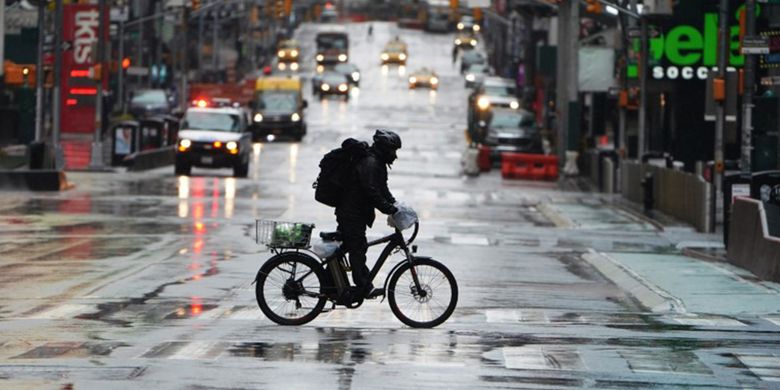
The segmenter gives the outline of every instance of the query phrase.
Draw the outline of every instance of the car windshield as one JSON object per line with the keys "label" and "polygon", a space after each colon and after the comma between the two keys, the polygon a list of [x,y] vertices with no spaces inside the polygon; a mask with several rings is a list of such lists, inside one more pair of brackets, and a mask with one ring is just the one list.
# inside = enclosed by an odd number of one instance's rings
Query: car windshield
{"label": "car windshield", "polygon": [[404,46],[395,44],[394,45],[390,45],[386,46],[385,51],[388,52],[395,53],[399,53],[404,52],[405,48]]}
{"label": "car windshield", "polygon": [[474,64],[469,67],[467,71],[469,73],[479,74],[480,73],[487,73],[487,66],[484,64]]}
{"label": "car windshield", "polygon": [[346,82],[344,75],[340,73],[328,73],[323,76],[323,82],[327,83],[328,84],[338,84]]}
{"label": "car windshield", "polygon": [[219,112],[197,111],[188,111],[185,116],[183,127],[184,129],[195,130],[207,130],[233,132],[240,132],[240,117],[236,114],[232,114]]}
{"label": "car windshield", "polygon": [[515,96],[515,88],[511,86],[505,85],[486,85],[484,89],[486,95],[495,96]]}
{"label": "car windshield", "polygon": [[256,109],[262,110],[288,112],[295,111],[296,105],[296,93],[292,92],[260,92],[257,97],[257,104]]}
{"label": "car windshield", "polygon": [[280,49],[297,49],[298,46],[296,42],[286,41],[282,42],[281,42],[279,46]]}
{"label": "car windshield", "polygon": [[484,58],[478,53],[470,51],[468,51],[462,55],[462,61],[473,63],[480,62],[478,63],[484,62]]}
{"label": "car windshield", "polygon": [[495,112],[491,118],[490,125],[493,128],[532,128],[535,122],[533,117],[529,114],[525,113],[503,112]]}
{"label": "car windshield", "polygon": [[160,90],[142,90],[135,93],[132,99],[132,103],[143,104],[166,104],[166,96],[164,91]]}
{"label": "car windshield", "polygon": [[334,67],[334,70],[341,73],[350,73],[356,70],[356,66],[352,64],[339,64]]}
{"label": "car windshield", "polygon": [[317,45],[320,50],[337,49],[341,50],[346,48],[346,39],[342,37],[334,36],[321,36],[317,38]]}

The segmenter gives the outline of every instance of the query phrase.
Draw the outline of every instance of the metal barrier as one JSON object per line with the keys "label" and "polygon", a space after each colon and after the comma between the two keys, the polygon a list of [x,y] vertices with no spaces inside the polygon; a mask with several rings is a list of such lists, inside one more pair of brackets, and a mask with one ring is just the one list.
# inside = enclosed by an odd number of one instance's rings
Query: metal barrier
{"label": "metal barrier", "polygon": [[730,235],[727,257],[730,263],[748,270],[761,279],[780,282],[780,239],[770,236],[767,224],[767,214],[763,204],[757,200],[738,196],[733,204],[732,219],[730,226]]}
{"label": "metal barrier", "polygon": [[603,183],[602,190],[604,193],[611,194],[615,192],[615,167],[616,163],[610,158],[603,158]]}
{"label": "metal barrier", "polygon": [[648,172],[653,176],[653,196],[655,200],[655,208],[665,213],[692,225],[699,231],[708,231],[711,217],[709,207],[711,199],[711,184],[705,181],[702,177],[682,171],[625,160],[621,162],[622,193],[624,197],[633,202],[642,203],[644,199],[641,182]]}
{"label": "metal barrier", "polygon": [[143,151],[136,153],[130,155],[128,159],[129,164],[128,169],[130,171],[141,171],[153,169],[168,165],[173,165],[175,160],[175,147],[173,146],[162,147],[162,148]]}

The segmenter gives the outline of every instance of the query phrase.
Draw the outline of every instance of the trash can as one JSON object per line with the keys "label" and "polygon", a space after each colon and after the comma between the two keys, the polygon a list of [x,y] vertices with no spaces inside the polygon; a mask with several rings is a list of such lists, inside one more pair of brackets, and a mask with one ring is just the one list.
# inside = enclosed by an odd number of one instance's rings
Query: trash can
{"label": "trash can", "polygon": [[112,128],[111,133],[113,137],[112,148],[112,154],[111,158],[112,166],[118,166],[123,164],[125,157],[137,151],[139,142],[138,143],[139,123],[136,121],[124,121],[117,124]]}
{"label": "trash can", "polygon": [[138,151],[157,149],[163,146],[165,141],[167,141],[166,127],[167,127],[165,120],[159,117],[152,117],[150,118],[145,118],[138,121],[139,125],[139,142],[137,150]]}
{"label": "trash can", "polygon": [[162,146],[175,145],[177,140],[180,121],[179,118],[172,115],[161,115],[154,118],[158,118],[164,122],[164,125],[162,137]]}
{"label": "trash can", "polygon": [[723,236],[724,244],[727,248],[730,226],[730,220],[731,208],[734,202],[734,197],[738,196],[747,197],[751,197],[751,187],[752,175],[748,173],[734,172],[736,173],[725,173],[723,180]]}
{"label": "trash can", "polygon": [[46,149],[46,144],[43,142],[33,142],[29,144],[29,168],[33,170],[39,170],[44,168],[45,155]]}
{"label": "trash can", "polygon": [[[617,166],[618,156],[617,152],[614,150],[608,149],[610,150],[598,150],[598,188],[603,192],[607,192],[607,190],[614,187],[614,177],[616,176],[614,171]],[[611,166],[614,172],[606,172],[607,165],[604,160],[611,159],[613,163]]]}

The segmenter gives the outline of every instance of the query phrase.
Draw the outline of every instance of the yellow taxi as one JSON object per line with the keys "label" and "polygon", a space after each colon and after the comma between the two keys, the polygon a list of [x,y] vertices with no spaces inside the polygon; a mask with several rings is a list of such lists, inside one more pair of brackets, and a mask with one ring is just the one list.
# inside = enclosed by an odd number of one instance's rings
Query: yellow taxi
{"label": "yellow taxi", "polygon": [[426,67],[418,69],[411,74],[408,80],[410,90],[419,87],[425,87],[429,88],[433,90],[437,90],[439,83],[439,79],[436,72]]}
{"label": "yellow taxi", "polygon": [[395,63],[405,65],[408,57],[407,44],[397,37],[396,38],[388,42],[385,46],[380,56],[382,64]]}
{"label": "yellow taxi", "polygon": [[475,36],[468,33],[458,33],[454,41],[455,46],[461,49],[472,49],[477,46],[478,41]]}

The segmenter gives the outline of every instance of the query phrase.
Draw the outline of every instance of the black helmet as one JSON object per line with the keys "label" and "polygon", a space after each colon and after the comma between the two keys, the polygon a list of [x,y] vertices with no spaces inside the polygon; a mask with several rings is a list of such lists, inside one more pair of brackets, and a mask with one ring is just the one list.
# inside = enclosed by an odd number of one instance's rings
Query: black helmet
{"label": "black helmet", "polygon": [[383,129],[377,129],[373,137],[374,144],[379,147],[385,149],[391,149],[396,150],[402,147],[401,139],[396,133],[389,130]]}

